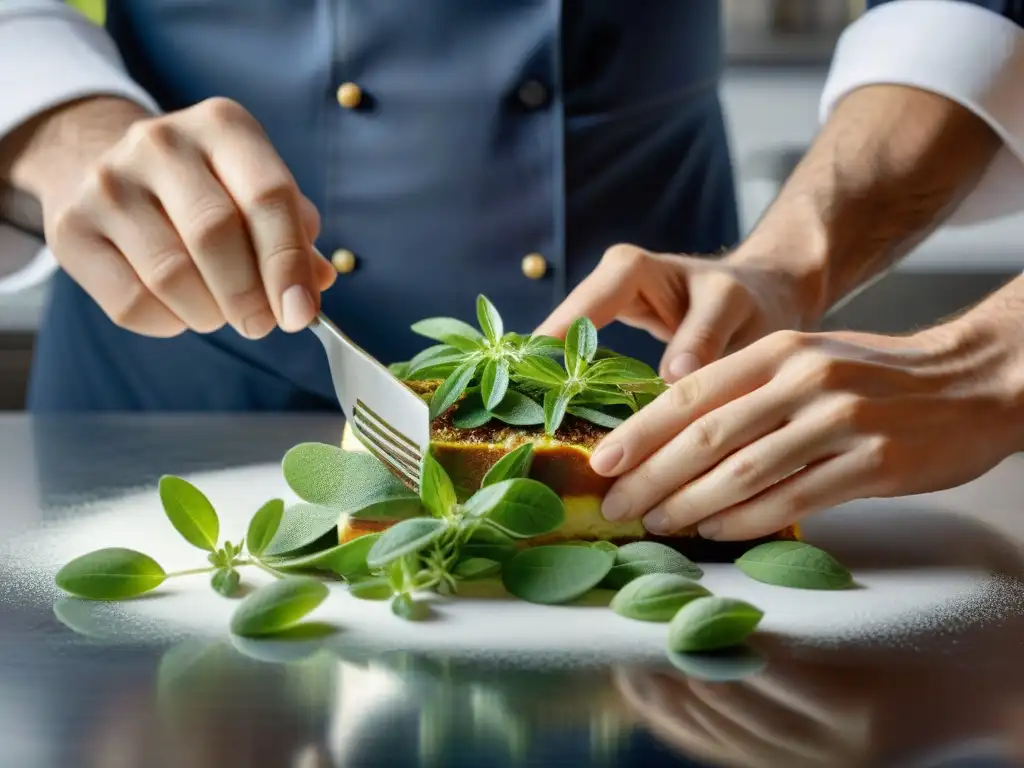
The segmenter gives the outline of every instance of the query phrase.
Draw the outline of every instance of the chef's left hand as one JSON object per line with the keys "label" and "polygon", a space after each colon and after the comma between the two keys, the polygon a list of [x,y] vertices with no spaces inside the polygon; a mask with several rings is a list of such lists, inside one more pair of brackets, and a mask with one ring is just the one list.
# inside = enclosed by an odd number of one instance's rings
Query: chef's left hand
{"label": "chef's left hand", "polygon": [[603,514],[616,522],[641,518],[649,531],[665,535],[697,524],[703,537],[724,540],[745,540],[769,534],[825,508],[858,498],[898,496],[947,489],[978,477],[1014,450],[1019,434],[1003,374],[1006,353],[958,340],[941,326],[904,338],[858,333],[776,332],[681,379],[662,395],[605,437],[590,461],[597,473],[618,478],[604,501]]}

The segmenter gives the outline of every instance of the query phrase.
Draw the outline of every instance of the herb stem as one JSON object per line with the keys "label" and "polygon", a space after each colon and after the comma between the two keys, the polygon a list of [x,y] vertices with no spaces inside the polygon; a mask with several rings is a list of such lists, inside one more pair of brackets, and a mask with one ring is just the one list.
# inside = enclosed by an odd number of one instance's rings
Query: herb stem
{"label": "herb stem", "polygon": [[279,579],[285,578],[287,574],[281,572],[267,565],[258,559],[250,558],[251,559],[237,561],[237,565],[253,565]]}
{"label": "herb stem", "polygon": [[185,570],[170,572],[166,574],[165,578],[171,578],[198,574],[209,573],[217,570],[217,567],[208,567]]}

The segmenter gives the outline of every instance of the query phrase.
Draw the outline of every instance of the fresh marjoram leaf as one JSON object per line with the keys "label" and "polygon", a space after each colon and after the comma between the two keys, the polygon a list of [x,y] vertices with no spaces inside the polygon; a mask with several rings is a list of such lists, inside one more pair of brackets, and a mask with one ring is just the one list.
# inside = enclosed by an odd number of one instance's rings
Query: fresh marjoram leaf
{"label": "fresh marjoram leaf", "polygon": [[518,550],[515,540],[495,528],[485,525],[474,531],[467,542],[460,549],[461,556],[465,559],[476,558],[493,560],[503,564],[515,556]]}
{"label": "fresh marjoram leaf", "polygon": [[506,424],[514,426],[532,426],[544,423],[544,412],[543,407],[531,398],[515,390],[509,389],[500,403],[490,411],[491,415]]}
{"label": "fresh marjoram leaf", "polygon": [[211,579],[211,585],[215,591],[226,597],[232,597],[237,593],[240,583],[240,577],[237,571],[232,568],[219,568],[213,575]]}
{"label": "fresh marjoram leaf", "polygon": [[852,574],[828,553],[811,545],[797,541],[773,541],[754,547],[736,560],[736,564],[745,574],[758,581],[779,586],[807,589],[836,590],[850,588],[853,584]]}
{"label": "fresh marjoram leaf", "polygon": [[193,546],[211,552],[216,551],[219,534],[219,522],[216,512],[207,497],[193,485],[182,478],[168,475],[159,478],[159,495],[164,509],[173,526]]}
{"label": "fresh marjoram leaf", "polygon": [[454,486],[450,478],[444,469],[428,449],[425,453],[422,461],[420,497],[424,506],[437,518],[444,518],[448,517],[458,500]]}
{"label": "fresh marjoram leaf", "polygon": [[635,578],[648,574],[661,573],[674,574],[696,580],[703,576],[703,570],[696,564],[672,548],[660,543],[648,541],[636,541],[619,547],[616,553],[616,562],[602,585],[612,589],[620,589]]}
{"label": "fresh marjoram leaf", "polygon": [[580,377],[593,360],[597,349],[597,331],[592,321],[585,317],[581,317],[574,321],[567,330],[564,347],[564,352],[567,371],[574,377]]}
{"label": "fresh marjoram leaf", "polygon": [[450,318],[439,317],[425,319],[415,323],[410,327],[414,333],[457,348],[461,350],[468,351],[479,348],[483,339],[481,332],[461,320]]}
{"label": "fresh marjoram leaf", "polygon": [[467,390],[465,396],[457,406],[452,417],[452,424],[459,429],[473,429],[489,422],[494,416],[485,408],[479,389],[474,387]]}
{"label": "fresh marjoram leaf", "polygon": [[302,576],[290,576],[262,587],[244,599],[235,612],[231,620],[231,632],[242,637],[260,637],[274,634],[292,627],[322,603],[329,593],[328,587],[315,578]]}
{"label": "fresh marjoram leaf", "polygon": [[641,361],[631,358],[622,357],[600,360],[594,363],[586,372],[586,381],[596,384],[616,385],[633,382],[644,382],[658,379],[658,374],[649,366]]}
{"label": "fresh marjoram leaf", "polygon": [[444,533],[447,527],[446,521],[430,517],[420,517],[402,521],[387,529],[374,544],[367,555],[367,564],[372,569],[378,569],[406,555],[420,552]]}
{"label": "fresh marjoram leaf", "polygon": [[284,502],[280,499],[273,499],[265,504],[254,514],[249,524],[246,538],[250,554],[259,557],[270,543],[279,528],[284,512]]}
{"label": "fresh marjoram leaf", "polygon": [[551,389],[546,392],[544,397],[545,431],[548,435],[554,435],[563,420],[572,395],[567,388],[563,387],[558,389]]}
{"label": "fresh marjoram leaf", "polygon": [[471,357],[444,380],[433,393],[429,405],[429,415],[432,420],[446,412],[458,399],[464,392],[473,378],[480,364],[480,358]]}
{"label": "fresh marjoram leaf", "polygon": [[385,577],[373,577],[356,581],[351,584],[349,588],[350,594],[357,599],[375,601],[379,601],[389,599],[394,593],[389,580]]}
{"label": "fresh marjoram leaf", "polygon": [[613,429],[623,423],[623,419],[596,409],[583,406],[568,406],[567,413],[602,427]]}
{"label": "fresh marjoram leaf", "polygon": [[285,571],[326,571],[347,579],[370,574],[366,555],[381,536],[380,532],[360,536],[344,543],[326,550],[299,557],[272,561],[274,569]]}
{"label": "fresh marjoram leaf", "polygon": [[75,596],[95,600],[116,600],[133,597],[148,592],[162,584],[167,575],[160,565],[149,556],[134,550],[123,548],[106,548],[91,552],[74,559],[59,570],[55,579],[57,586]]}
{"label": "fresh marjoram leaf", "polygon": [[512,478],[481,488],[462,507],[469,517],[486,519],[490,525],[515,538],[528,538],[542,535],[558,529],[565,520],[564,506],[560,497],[548,486],[538,481],[525,478]]}
{"label": "fresh marjoram leaf", "polygon": [[668,573],[651,573],[639,577],[631,581],[620,590],[611,601],[610,606],[613,611],[624,617],[642,621],[669,622],[680,608],[692,600],[710,595],[709,591],[697,582],[679,575]]}
{"label": "fresh marjoram leaf", "polygon": [[393,597],[391,603],[391,608],[393,613],[400,618],[411,621],[420,621],[426,619],[430,614],[430,607],[425,602],[414,600],[409,594],[398,594]]}
{"label": "fresh marjoram leaf", "polygon": [[502,566],[502,581],[507,591],[520,599],[539,604],[564,604],[581,597],[601,582],[612,566],[615,558],[612,554],[595,548],[565,545],[531,547],[520,552]]}
{"label": "fresh marjoram leaf", "polygon": [[695,599],[683,606],[669,624],[669,650],[677,652],[692,652],[716,650],[740,644],[753,632],[763,616],[763,612],[754,606],[741,600],[726,597],[708,596]]}
{"label": "fresh marjoram leaf", "polygon": [[481,487],[486,487],[508,479],[523,478],[528,476],[532,464],[533,454],[533,443],[526,443],[506,454],[487,470],[482,480]]}
{"label": "fresh marjoram leaf", "polygon": [[404,497],[377,501],[348,514],[349,519],[369,521],[395,521],[427,514],[418,496]]}
{"label": "fresh marjoram leaf", "polygon": [[481,380],[481,395],[485,406],[488,410],[492,410],[498,406],[507,393],[509,385],[509,362],[505,359],[487,361]]}
{"label": "fresh marjoram leaf", "polygon": [[287,484],[302,500],[311,504],[334,509],[338,513],[352,513],[373,503],[389,499],[416,499],[415,495],[393,476],[383,463],[371,454],[358,451],[346,451],[337,446],[321,443],[309,442],[297,445],[287,452],[282,461],[282,470]]}
{"label": "fresh marjoram leaf", "polygon": [[463,560],[458,563],[453,572],[453,575],[460,579],[469,580],[484,578],[492,576],[500,572],[502,566],[500,562],[484,558],[473,557]]}
{"label": "fresh marjoram leaf", "polygon": [[533,355],[524,358],[517,364],[515,372],[517,377],[545,388],[559,387],[567,380],[568,376],[565,369],[551,358],[538,355]]}
{"label": "fresh marjoram leaf", "polygon": [[504,330],[502,318],[492,303],[484,295],[479,295],[477,298],[476,310],[478,322],[481,330],[486,338],[492,343],[497,343],[504,334]]}
{"label": "fresh marjoram leaf", "polygon": [[285,509],[278,529],[271,541],[263,550],[261,557],[279,557],[299,550],[315,542],[329,532],[336,528],[341,515],[336,509],[307,503],[300,503],[289,506]]}

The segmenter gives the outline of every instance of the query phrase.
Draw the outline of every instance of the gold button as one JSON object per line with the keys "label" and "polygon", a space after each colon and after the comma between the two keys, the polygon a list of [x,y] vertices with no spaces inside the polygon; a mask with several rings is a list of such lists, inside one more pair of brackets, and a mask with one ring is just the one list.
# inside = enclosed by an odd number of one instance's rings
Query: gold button
{"label": "gold button", "polygon": [[544,277],[547,271],[547,261],[543,256],[537,253],[527,255],[523,258],[521,266],[523,274],[529,279],[538,280]]}
{"label": "gold button", "polygon": [[355,270],[356,262],[356,257],[352,251],[345,249],[338,249],[332,253],[331,262],[336,271],[341,274],[348,274]]}
{"label": "gold button", "polygon": [[337,100],[340,105],[347,109],[354,109],[360,105],[363,95],[361,88],[357,84],[350,82],[346,82],[339,86],[337,90]]}

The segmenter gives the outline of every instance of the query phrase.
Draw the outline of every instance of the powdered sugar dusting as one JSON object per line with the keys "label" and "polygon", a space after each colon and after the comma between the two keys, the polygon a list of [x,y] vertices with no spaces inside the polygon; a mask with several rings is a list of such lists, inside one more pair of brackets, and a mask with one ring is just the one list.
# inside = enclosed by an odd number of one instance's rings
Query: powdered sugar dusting
{"label": "powdered sugar dusting", "polygon": [[[766,611],[761,629],[820,646],[853,642],[912,647],[922,635],[954,638],[960,633],[1024,614],[1024,583],[1015,575],[1006,575],[1005,558],[999,561],[1003,576],[982,556],[921,563],[920,551],[900,550],[915,567],[903,567],[897,558],[860,567],[855,543],[872,541],[872,515],[856,509],[838,509],[807,529],[808,539],[829,549],[852,568],[860,588],[836,593],[786,589],[754,582],[728,563],[705,566],[704,584],[715,593],[746,599]],[[173,579],[149,597],[120,603],[92,603],[67,598],[53,583],[54,574],[67,561],[90,550],[110,546],[132,547],[151,555],[169,571],[203,566],[206,554],[181,540],[163,515],[155,487],[108,501],[66,510],[59,520],[0,545],[0,602],[53,606],[59,618],[74,629],[110,640],[136,641],[188,634],[223,635],[236,603],[212,592],[205,575]],[[341,585],[332,585],[332,594],[310,618],[335,624],[344,643],[398,649],[497,655],[569,653],[577,656],[658,658],[664,651],[666,625],[626,620],[603,608],[579,606],[543,607],[509,599],[464,597],[436,602],[437,619],[413,625],[393,617],[387,604],[355,600]],[[210,497],[221,519],[222,538],[239,541],[253,512],[271,497],[292,498],[275,463],[188,477]],[[978,542],[992,533],[955,518],[930,521],[975,553],[984,549]],[[242,581],[257,586],[272,578],[254,568],[245,568]],[[886,527],[889,545],[901,535],[889,517]]]}

